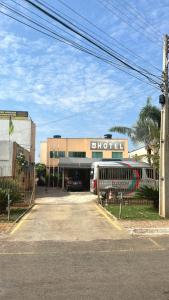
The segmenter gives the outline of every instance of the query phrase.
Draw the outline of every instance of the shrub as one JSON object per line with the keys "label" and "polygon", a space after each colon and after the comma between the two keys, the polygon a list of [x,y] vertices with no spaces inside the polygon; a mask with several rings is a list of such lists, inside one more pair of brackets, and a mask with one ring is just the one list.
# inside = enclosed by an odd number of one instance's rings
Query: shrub
{"label": "shrub", "polygon": [[10,200],[12,200],[12,202],[19,202],[22,198],[21,192],[20,191],[20,187],[17,182],[16,180],[10,179],[1,179],[0,182],[0,200],[2,209],[3,211],[5,206],[5,208],[7,207],[7,203],[8,193],[10,194]]}
{"label": "shrub", "polygon": [[0,188],[0,213],[4,213],[6,210],[7,205],[8,203],[8,199],[6,191]]}
{"label": "shrub", "polygon": [[141,186],[137,191],[136,189],[135,197],[138,198],[149,200],[152,200],[154,202],[154,206],[157,210],[159,207],[159,190],[156,188],[151,187],[146,185]]}
{"label": "shrub", "polygon": [[11,203],[15,202],[18,202],[22,200],[22,196],[20,191],[18,190],[11,190],[10,193],[10,200],[13,202]]}

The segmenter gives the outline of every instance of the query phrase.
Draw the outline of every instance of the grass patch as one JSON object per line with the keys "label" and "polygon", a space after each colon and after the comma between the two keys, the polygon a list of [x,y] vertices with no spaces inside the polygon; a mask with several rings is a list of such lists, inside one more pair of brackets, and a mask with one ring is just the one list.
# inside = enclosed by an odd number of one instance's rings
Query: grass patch
{"label": "grass patch", "polygon": [[[132,220],[159,220],[164,219],[160,217],[158,212],[155,208],[150,205],[124,205],[126,206],[122,206],[122,210],[121,219]],[[119,205],[108,205],[108,207],[106,207],[109,212],[118,218],[119,216]]]}
{"label": "grass patch", "polygon": [[[28,209],[26,208],[11,208],[10,216],[10,220],[9,222],[13,222]],[[7,212],[4,214],[0,214],[0,223],[4,223],[8,222],[8,215]]]}

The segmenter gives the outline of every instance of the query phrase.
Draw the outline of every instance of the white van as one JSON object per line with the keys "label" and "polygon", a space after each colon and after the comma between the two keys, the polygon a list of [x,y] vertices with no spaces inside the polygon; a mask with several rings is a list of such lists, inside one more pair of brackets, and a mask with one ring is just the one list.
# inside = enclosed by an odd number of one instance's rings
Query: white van
{"label": "white van", "polygon": [[157,184],[157,180],[155,172],[150,165],[146,163],[127,160],[123,160],[121,161],[101,161],[92,163],[91,167],[90,180],[90,192],[97,194],[98,189],[100,194],[109,188],[113,188],[117,190],[122,190],[127,193],[131,193],[135,191],[139,186],[143,185],[156,186]]}

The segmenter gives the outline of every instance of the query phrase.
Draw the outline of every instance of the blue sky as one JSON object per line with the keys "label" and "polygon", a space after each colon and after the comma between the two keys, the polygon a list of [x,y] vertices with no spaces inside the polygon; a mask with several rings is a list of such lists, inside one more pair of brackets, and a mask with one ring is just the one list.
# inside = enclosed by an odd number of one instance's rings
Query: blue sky
{"label": "blue sky", "polygon": [[[37,125],[37,158],[39,154],[39,142],[58,133],[64,137],[100,137],[108,133],[110,126],[121,125],[131,126],[136,120],[139,110],[145,104],[147,96],[152,96],[153,103],[158,105],[158,96],[160,92],[147,84],[136,79],[95,58],[32,30],[0,14],[0,109],[17,110],[26,110]],[[162,64],[162,38],[163,34],[169,33],[169,24],[168,20],[169,6],[168,1],[152,1],[104,0],[87,0],[83,1],[71,0],[63,0],[64,2],[108,34],[109,37],[104,35],[102,31],[97,31],[97,33],[102,39],[106,39],[112,48],[141,66],[149,70],[155,74],[160,75],[160,73],[154,66],[161,70]],[[47,4],[51,4],[70,17],[95,32],[96,28],[86,22],[63,5],[58,0],[54,1],[45,0]],[[4,2],[17,7],[12,1],[8,0]],[[23,4],[25,1],[15,0]],[[133,53],[129,52],[126,48],[131,49]],[[114,138],[119,135],[113,134]],[[134,54],[140,56],[135,58]]]}

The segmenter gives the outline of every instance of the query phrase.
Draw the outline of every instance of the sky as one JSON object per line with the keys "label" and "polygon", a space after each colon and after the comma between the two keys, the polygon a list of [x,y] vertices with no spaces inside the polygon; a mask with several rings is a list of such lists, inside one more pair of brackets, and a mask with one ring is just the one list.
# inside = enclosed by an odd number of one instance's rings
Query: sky
{"label": "sky", "polygon": [[[39,157],[39,143],[57,134],[63,137],[103,137],[112,126],[132,126],[136,121],[139,111],[145,105],[147,97],[151,95],[153,104],[158,105],[159,90],[135,78],[96,58],[33,30],[0,13],[0,110],[21,110],[28,111],[31,118],[36,124],[36,150],[37,161]],[[67,16],[71,17],[72,21],[81,25],[97,34],[97,38],[104,40],[111,48],[156,75],[161,75],[162,63],[162,53],[163,35],[169,33],[169,24],[168,20],[169,4],[167,0],[158,1],[146,0],[135,1],[123,0],[57,0],[53,1],[48,0],[44,3],[52,5]],[[0,1],[25,11],[11,0]],[[32,7],[26,4],[24,0],[15,0],[19,3],[32,10]],[[73,12],[68,6],[80,14],[83,18]],[[137,147],[130,143],[129,150]],[[113,133],[113,137],[123,137],[123,136]],[[0,5],[0,11],[7,11]],[[75,37],[75,41],[79,41],[79,37]],[[85,19],[89,20],[89,24]]]}

